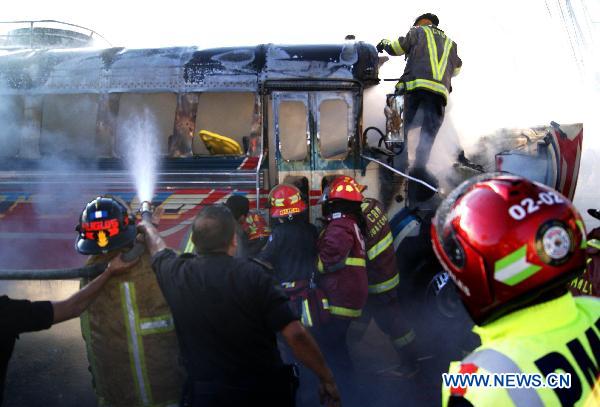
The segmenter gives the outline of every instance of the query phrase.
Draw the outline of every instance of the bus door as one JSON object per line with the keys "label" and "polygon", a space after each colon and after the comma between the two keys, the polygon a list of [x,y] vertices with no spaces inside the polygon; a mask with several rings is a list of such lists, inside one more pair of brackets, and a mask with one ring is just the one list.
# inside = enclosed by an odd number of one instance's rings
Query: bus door
{"label": "bus door", "polygon": [[[352,143],[356,138],[356,124],[355,91],[343,90],[345,91],[301,91],[297,92],[287,91],[274,91],[271,95],[272,106],[270,110],[270,137],[271,151],[275,151],[273,166],[276,171],[278,183],[292,183],[299,187],[304,197],[310,202],[310,206],[316,206],[321,190],[321,184],[323,176],[334,174],[342,174],[354,175],[353,160],[351,156]],[[311,213],[311,219],[321,214]]]}

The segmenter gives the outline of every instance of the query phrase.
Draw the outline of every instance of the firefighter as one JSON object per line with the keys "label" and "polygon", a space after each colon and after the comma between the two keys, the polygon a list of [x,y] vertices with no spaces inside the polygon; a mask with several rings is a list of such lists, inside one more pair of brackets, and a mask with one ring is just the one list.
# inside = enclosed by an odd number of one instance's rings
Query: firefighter
{"label": "firefighter", "polygon": [[53,325],[79,316],[97,297],[110,279],[132,266],[134,262],[124,262],[119,258],[115,258],[109,264],[103,273],[92,281],[88,285],[65,300],[59,301],[33,301],[11,299],[5,295],[0,296],[0,405],[2,405],[4,385],[8,363],[13,351],[15,342],[21,333],[37,331],[48,329]]}
{"label": "firefighter", "polygon": [[[307,210],[307,205],[301,198],[300,191],[294,186],[286,184],[279,184],[272,189],[269,195],[270,207],[270,215],[272,219],[272,233],[267,244],[257,257],[270,263],[274,269],[275,276],[292,301],[306,299],[308,286],[316,271],[317,250],[316,245],[318,234],[316,227],[305,220],[301,215]],[[305,326],[312,326],[313,315],[303,306],[298,307],[302,313],[302,321]]]}
{"label": "firefighter", "polygon": [[598,405],[600,398],[596,388],[595,399],[592,390],[598,383],[600,360],[600,299],[589,297],[573,297],[566,287],[574,277],[581,274],[586,262],[586,237],[583,221],[574,206],[562,195],[546,186],[512,175],[488,174],[465,182],[450,194],[438,209],[432,224],[432,240],[437,257],[454,281],[466,308],[476,325],[474,331],[481,337],[481,346],[459,363],[454,361],[450,366],[450,373],[495,374],[535,374],[540,382],[555,373],[569,373],[571,382],[569,386],[537,388],[531,386],[522,388],[506,385],[499,387],[443,387],[443,404],[450,406],[485,406]]}
{"label": "firefighter", "polygon": [[168,247],[153,224],[143,219],[139,226],[153,260],[153,267],[157,279],[173,313],[181,352],[188,376],[186,385],[184,405],[208,407],[251,406],[282,407],[295,405],[294,395],[297,379],[292,368],[283,364],[276,342],[275,333],[280,332],[297,357],[319,377],[321,401],[330,407],[340,406],[339,396],[333,376],[312,336],[305,330],[290,307],[286,296],[261,262],[231,257],[236,251],[235,222],[228,208],[223,205],[205,207],[194,219],[192,234],[196,252],[179,255]]}
{"label": "firefighter", "polygon": [[323,290],[328,299],[328,309],[331,317],[328,323],[320,327],[318,334],[319,341],[339,380],[342,394],[351,395],[356,392],[356,383],[346,337],[351,322],[360,317],[367,300],[368,292],[365,252],[365,245],[361,229],[362,224],[361,207],[363,196],[361,192],[362,186],[358,185],[351,176],[338,176],[326,187],[321,199],[326,225],[317,242],[318,258],[318,270],[317,283]]}
{"label": "firefighter", "polygon": [[363,318],[362,322],[366,325],[372,316],[378,326],[390,339],[392,344],[402,361],[401,365],[385,371],[407,377],[411,377],[417,372],[415,341],[415,333],[413,329],[406,327],[406,310],[402,310],[398,299],[397,288],[399,284],[399,274],[390,226],[382,204],[378,200],[366,197],[361,206],[363,216],[366,227],[365,241],[367,258],[368,298],[365,314],[368,318]]}
{"label": "firefighter", "polygon": [[[406,63],[404,72],[396,86],[396,93],[404,95],[404,107],[403,116],[405,140],[408,140],[409,131],[420,128],[414,161],[411,166],[411,175],[421,178],[431,183],[436,183],[435,178],[426,171],[426,167],[434,140],[443,122],[448,96],[452,89],[451,84],[451,78],[459,73],[462,63],[457,53],[457,45],[438,27],[439,21],[438,17],[428,12],[418,17],[409,31],[405,36],[393,41],[383,39],[375,46],[380,53],[384,51],[393,56],[405,55]],[[412,183],[408,185],[421,189],[417,184]]]}
{"label": "firefighter", "polygon": [[[268,262],[273,266],[274,274],[300,317],[301,322],[307,329],[318,325],[320,321],[322,306],[316,290],[313,286],[316,272],[316,262],[317,256],[316,243],[318,236],[317,228],[308,222],[306,202],[301,198],[300,190],[295,186],[287,184],[279,184],[272,189],[269,195],[270,211],[272,233],[267,244],[257,256],[260,260]],[[314,399],[314,378],[304,368],[300,374],[307,379],[302,382],[298,392],[299,404],[303,405],[312,406],[319,402]],[[291,361],[296,360],[284,343],[281,347],[284,357]]]}
{"label": "firefighter", "polygon": [[244,258],[254,256],[263,248],[269,236],[269,230],[266,221],[259,212],[250,212],[249,208],[250,204],[248,199],[242,195],[234,194],[227,199],[225,204],[231,211],[238,223],[236,227],[236,234],[238,241],[236,257]]}
{"label": "firefighter", "polygon": [[597,297],[600,297],[600,228],[595,228],[587,235],[587,246],[586,253],[588,256],[585,272],[571,281],[569,289],[575,295],[585,295]]}
{"label": "firefighter", "polygon": [[[150,257],[147,252],[142,254],[136,265],[126,274],[111,280],[95,302],[81,318],[81,325],[96,394],[100,405],[123,406],[150,406],[170,404],[179,402],[183,371],[178,362],[177,341],[171,313],[152,272]],[[135,217],[129,212],[126,203],[116,197],[98,197],[86,205],[80,218],[76,248],[80,254],[91,255],[88,264],[111,261],[129,248],[136,237]],[[158,210],[153,218],[153,222],[158,223],[162,211]]]}

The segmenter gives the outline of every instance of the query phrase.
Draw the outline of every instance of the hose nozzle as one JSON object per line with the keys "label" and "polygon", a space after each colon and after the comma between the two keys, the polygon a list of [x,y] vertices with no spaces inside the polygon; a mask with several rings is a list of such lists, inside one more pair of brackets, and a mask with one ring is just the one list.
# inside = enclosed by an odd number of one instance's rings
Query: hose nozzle
{"label": "hose nozzle", "polygon": [[143,220],[151,221],[153,212],[152,206],[151,202],[147,201],[143,201],[140,205],[139,211]]}

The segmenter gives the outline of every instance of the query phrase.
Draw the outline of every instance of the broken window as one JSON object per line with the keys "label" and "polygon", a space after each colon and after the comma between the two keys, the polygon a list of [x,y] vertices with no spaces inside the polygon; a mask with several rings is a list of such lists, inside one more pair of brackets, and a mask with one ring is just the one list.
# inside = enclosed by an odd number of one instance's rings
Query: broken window
{"label": "broken window", "polygon": [[[247,144],[253,132],[257,132],[260,130],[254,126],[255,94],[249,93],[230,92],[228,93],[203,93],[199,95],[194,135],[192,149],[194,155],[217,155],[224,154],[228,155],[245,154]],[[198,135],[201,131],[205,135],[204,140]]]}
{"label": "broken window", "polygon": [[343,159],[348,155],[349,127],[351,117],[348,103],[343,99],[327,99],[320,102],[319,109],[319,136],[320,154],[322,158],[329,159]]}
{"label": "broken window", "polygon": [[98,96],[93,94],[72,94],[70,95],[48,95],[43,98],[41,121],[41,132],[39,142],[39,150],[41,155],[55,155],[67,157],[95,157],[99,155],[97,149],[102,147],[96,145],[96,121],[98,109]]}
{"label": "broken window", "polygon": [[296,100],[282,100],[279,105],[278,110],[278,121],[279,149],[284,160],[291,161],[296,161],[305,160],[308,152],[307,135],[307,107],[305,102]]}
{"label": "broken window", "polygon": [[24,102],[22,97],[16,96],[2,96],[0,99],[0,157],[15,157],[19,152],[19,148],[23,125]]}
{"label": "broken window", "polygon": [[176,106],[176,94],[169,93],[136,94],[124,93],[120,97],[116,128],[117,152],[122,157],[128,149],[135,148],[135,142],[149,140],[156,145],[160,155],[167,155],[168,138],[172,135],[174,126]]}

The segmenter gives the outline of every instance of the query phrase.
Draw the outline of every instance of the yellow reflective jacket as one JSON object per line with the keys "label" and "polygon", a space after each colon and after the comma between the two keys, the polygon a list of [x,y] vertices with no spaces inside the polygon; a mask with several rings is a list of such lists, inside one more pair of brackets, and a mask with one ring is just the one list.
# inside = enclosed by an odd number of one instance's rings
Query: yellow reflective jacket
{"label": "yellow reflective jacket", "polygon": [[393,41],[383,40],[384,50],[389,54],[395,56],[406,55],[407,60],[404,72],[397,85],[398,89],[408,92],[419,89],[442,95],[446,100],[451,89],[451,78],[459,73],[462,66],[462,62],[457,53],[457,45],[440,28],[433,26],[416,26],[411,28],[407,35]]}
{"label": "yellow reflective jacket", "polygon": [[574,297],[569,293],[553,300],[516,311],[484,326],[476,326],[473,331],[481,337],[482,345],[461,362],[451,362],[449,373],[471,373],[478,375],[493,373],[540,373],[546,382],[550,373],[571,373],[571,388],[533,388],[447,387],[445,382],[442,387],[442,404],[447,407],[450,396],[463,397],[474,406],[552,406],[566,405],[585,406],[600,405],[599,367],[600,363],[600,300],[592,297]]}

